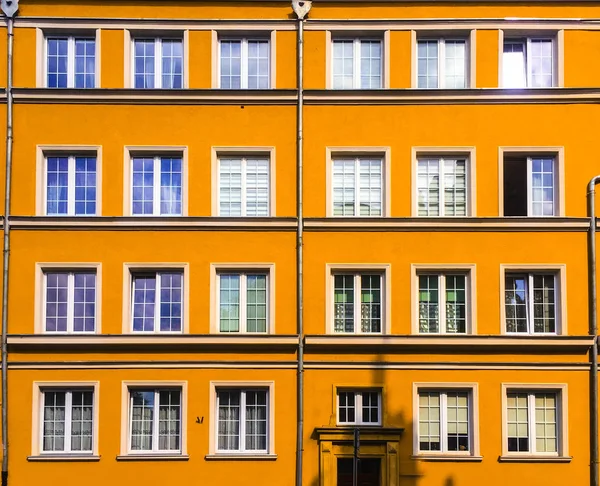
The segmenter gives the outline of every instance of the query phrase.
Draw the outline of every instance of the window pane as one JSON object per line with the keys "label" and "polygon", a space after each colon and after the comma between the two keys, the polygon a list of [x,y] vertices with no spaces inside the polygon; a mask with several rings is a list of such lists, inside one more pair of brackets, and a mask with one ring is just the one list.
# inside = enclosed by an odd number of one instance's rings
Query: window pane
{"label": "window pane", "polygon": [[68,186],[69,162],[68,157],[48,157],[46,161],[47,165],[46,194],[46,210],[48,215],[68,215]]}
{"label": "window pane", "polygon": [[182,40],[172,39],[162,39],[162,89],[179,89],[183,88],[183,44]]}
{"label": "window pane", "polygon": [[362,40],[360,43],[360,77],[360,88],[365,89],[378,89],[382,87],[381,79],[382,73],[382,49],[380,41],[366,40]]}
{"label": "window pane", "polygon": [[131,434],[131,441],[130,448],[134,451],[151,451],[153,448],[153,425],[154,417],[155,395],[154,390],[130,390],[131,410],[131,422],[130,426]]}
{"label": "window pane", "polygon": [[450,89],[459,89],[467,87],[466,78],[466,40],[445,40],[445,88]]}
{"label": "window pane", "polygon": [[218,411],[218,439],[217,450],[240,450],[240,391],[217,391]]}
{"label": "window pane", "polygon": [[246,164],[246,216],[257,217],[269,215],[269,160],[264,158],[259,158],[255,159],[247,159]]}
{"label": "window pane", "polygon": [[246,312],[247,316],[246,328],[248,332],[267,332],[267,276],[264,274],[249,274],[246,276],[247,296]]}
{"label": "window pane", "polygon": [[451,333],[466,333],[466,275],[445,275],[446,282],[445,299],[446,321],[446,332]]}
{"label": "window pane", "polygon": [[438,275],[419,275],[419,333],[436,333],[440,332],[439,325],[439,279]]}
{"label": "window pane", "polygon": [[68,308],[68,283],[69,277],[68,273],[46,273],[46,295],[45,318],[45,332],[67,332]]}
{"label": "window pane", "polygon": [[43,443],[42,447],[43,451],[51,451],[56,452],[61,451],[65,451],[65,417],[66,393],[57,391],[45,391],[43,395],[44,402],[43,425]]}
{"label": "window pane", "polygon": [[354,40],[334,40],[332,44],[333,46],[333,89],[353,89],[354,65]]}
{"label": "window pane", "polygon": [[75,273],[73,278],[74,280],[74,298],[73,329],[74,332],[94,332],[95,328],[96,300],[96,273]]}
{"label": "window pane", "polygon": [[443,164],[444,190],[444,216],[467,216],[466,205],[466,162],[463,158],[458,160],[452,159],[444,159],[440,162]]}
{"label": "window pane", "polygon": [[554,179],[555,181],[554,170],[554,158],[531,158],[531,204],[532,216],[553,216],[555,212],[554,206],[555,196]]}
{"label": "window pane", "polygon": [[527,87],[527,79],[525,65],[525,41],[505,41],[504,46],[502,63],[503,79],[503,88],[523,88]]}
{"label": "window pane", "polygon": [[246,391],[246,398],[245,423],[245,451],[267,451],[267,391]]}
{"label": "window pane", "polygon": [[176,451],[180,449],[181,431],[181,391],[159,390],[158,445],[158,449],[162,451]]}
{"label": "window pane", "polygon": [[221,88],[228,89],[241,89],[241,66],[242,64],[241,49],[242,44],[240,40],[220,40],[220,84]]}
{"label": "window pane", "polygon": [[334,332],[354,332],[354,275],[334,275]]}
{"label": "window pane", "polygon": [[362,396],[362,423],[366,423],[375,424],[379,423],[379,393],[375,392],[361,392]]}
{"label": "window pane", "polygon": [[248,40],[248,89],[268,89],[270,86],[269,80],[270,76],[270,48],[268,40]]}
{"label": "window pane", "polygon": [[355,392],[338,392],[338,407],[339,423],[356,423],[356,413]]}
{"label": "window pane", "polygon": [[439,173],[439,159],[419,159],[417,169],[418,214],[418,216],[440,216],[440,195],[439,186],[440,182]]}
{"label": "window pane", "polygon": [[[335,160],[333,163],[333,216],[355,216],[355,183],[356,185],[355,176],[355,160]],[[370,184],[370,177],[367,173],[368,180]]]}
{"label": "window pane", "polygon": [[132,172],[133,176],[132,191],[132,215],[152,215],[154,212],[154,157],[134,157],[132,160]]}
{"label": "window pane", "polygon": [[533,275],[533,317],[534,333],[552,333],[556,332],[556,313],[555,290],[555,275]]}
{"label": "window pane", "polygon": [[557,423],[556,393],[535,393],[535,435],[536,439],[535,452],[542,453],[558,453]]}
{"label": "window pane", "polygon": [[529,45],[531,49],[530,55],[531,67],[531,87],[536,88],[553,87],[553,73],[554,69],[553,62],[553,41],[550,39],[531,39]]}
{"label": "window pane", "polygon": [[221,159],[219,162],[219,216],[242,216],[242,159]]}
{"label": "window pane", "polygon": [[506,325],[506,332],[512,333],[517,332],[528,332],[528,314],[527,310],[528,302],[528,298],[527,277],[525,276],[507,274],[505,278],[505,303]]}
{"label": "window pane", "polygon": [[417,82],[418,88],[438,88],[438,41],[434,40],[420,40],[417,45]]}
{"label": "window pane", "polygon": [[95,39],[76,38],[74,41],[75,43],[75,73],[74,88],[95,88]]}
{"label": "window pane", "polygon": [[507,393],[507,426],[508,452],[526,452],[530,451],[529,441],[528,420],[528,396],[524,393]]}
{"label": "window pane", "polygon": [[447,416],[447,426],[448,444],[447,442],[448,451],[454,451],[465,452],[470,450],[469,437],[469,406],[468,393],[464,392],[446,392],[447,406],[446,414]]}
{"label": "window pane", "polygon": [[71,425],[71,451],[92,451],[93,417],[93,392],[89,391],[72,391],[72,398]]}
{"label": "window pane", "polygon": [[96,157],[75,157],[75,215],[96,215]]}
{"label": "window pane", "polygon": [[160,161],[161,167],[161,188],[160,215],[182,215],[182,159],[179,157],[162,157]]}
{"label": "window pane", "polygon": [[143,332],[150,332],[154,331],[156,292],[156,275],[141,275],[133,277],[133,331]]}
{"label": "window pane", "polygon": [[159,304],[160,308],[160,332],[179,332],[182,328],[182,312],[183,274],[180,272],[175,272],[171,273],[160,273],[160,300]]}
{"label": "window pane", "polygon": [[47,86],[50,88],[64,88],[68,87],[68,38],[47,38]]}
{"label": "window pane", "polygon": [[440,394],[436,392],[419,392],[419,451],[441,451],[440,407]]}
{"label": "window pane", "polygon": [[381,332],[381,275],[361,275],[361,332],[368,333],[377,333]]}
{"label": "window pane", "polygon": [[221,332],[240,332],[240,275],[236,274],[219,274],[220,287],[219,292],[219,324]]}
{"label": "window pane", "polygon": [[382,164],[382,159],[359,159],[359,212],[360,216],[382,216],[382,193],[383,189]]}
{"label": "window pane", "polygon": [[134,42],[134,88],[155,88],[155,39],[136,39]]}

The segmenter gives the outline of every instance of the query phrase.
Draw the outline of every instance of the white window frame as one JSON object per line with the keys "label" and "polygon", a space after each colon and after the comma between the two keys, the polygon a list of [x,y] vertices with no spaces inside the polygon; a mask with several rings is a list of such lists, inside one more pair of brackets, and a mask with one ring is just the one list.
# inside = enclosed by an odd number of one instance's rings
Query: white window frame
{"label": "white window frame", "polygon": [[258,36],[219,36],[217,47],[218,52],[217,71],[218,89],[231,89],[229,88],[222,88],[221,83],[221,41],[236,41],[240,42],[240,64],[240,89],[248,89],[248,40],[264,41],[268,42],[269,59],[268,82],[268,88],[257,88],[260,89],[272,89],[272,77],[273,61],[272,56],[273,54],[272,39],[270,35]]}
{"label": "white window frame", "polygon": [[[352,88],[345,88],[348,89],[362,90],[381,89],[385,87],[384,71],[385,55],[386,55],[384,51],[385,45],[384,39],[375,37],[338,36],[331,39],[330,48],[332,64],[329,76],[332,89],[336,89],[343,90],[344,88],[334,88],[334,71],[333,67],[334,53],[334,45],[336,41],[347,41],[351,40],[353,43],[353,73]],[[379,88],[361,88],[361,57],[362,41],[375,42],[379,42],[381,46],[381,57],[380,61],[381,65],[380,74],[380,84]]]}
{"label": "white window frame", "polygon": [[[559,209],[559,182],[557,158],[553,155],[549,154],[550,155],[542,155],[538,157],[527,156],[527,213],[529,217],[554,217],[558,216],[560,212]],[[546,215],[533,216],[533,160],[538,158],[544,158],[552,159],[553,169],[553,214],[545,216]]]}
{"label": "white window frame", "polygon": [[[128,404],[127,427],[127,454],[131,455],[158,454],[165,455],[169,454],[174,455],[180,455],[183,453],[184,421],[183,416],[185,411],[184,404],[184,393],[181,386],[167,386],[161,387],[147,386],[141,385],[129,385],[127,388]],[[155,396],[154,401],[152,428],[152,450],[131,450],[133,407],[133,398],[131,392],[137,390],[152,390]],[[158,449],[159,437],[159,423],[160,391],[178,391],[180,394],[180,428],[179,449]]]}
{"label": "white window frame", "polygon": [[[87,35],[73,35],[45,34],[44,39],[43,75],[44,82],[43,86],[48,88],[48,39],[62,39],[66,38],[68,43],[67,62],[67,85],[65,89],[75,88],[75,39],[93,40],[95,44],[94,82],[94,88],[76,88],[77,89],[91,89],[98,88],[98,55],[99,57],[97,37],[95,34]],[[62,89],[60,88],[50,88],[53,89]]]}
{"label": "white window frame", "polygon": [[[387,186],[386,177],[386,161],[384,155],[379,155],[375,154],[351,155],[334,155],[331,159],[331,182],[330,186],[331,210],[332,217],[341,218],[378,218],[387,216],[386,197]],[[360,162],[363,160],[374,160],[379,159],[381,166],[381,214],[378,216],[360,216]],[[336,162],[343,161],[354,161],[354,215],[334,215],[334,207],[335,203],[334,199],[336,186],[334,180],[335,175],[334,166]]]}
{"label": "white window frame", "polygon": [[[371,426],[376,427],[382,425],[382,393],[380,389],[356,389],[338,388],[336,392],[336,421],[337,425],[342,425]],[[378,422],[367,422],[363,421],[362,412],[362,405],[363,393],[377,393]],[[353,393],[355,398],[355,421],[351,422],[348,421],[344,422],[340,421],[340,406],[339,397],[340,393]]]}
{"label": "white window frame", "polygon": [[[214,436],[215,452],[220,455],[241,454],[256,454],[261,455],[273,453],[270,449],[272,429],[271,428],[271,398],[272,388],[259,386],[253,387],[243,387],[219,385],[215,387],[215,410],[214,419],[215,425],[214,429],[215,437]],[[219,391],[235,391],[240,393],[240,410],[239,449],[235,450],[219,449],[218,446],[219,431],[218,431],[219,395]],[[256,392],[258,391],[266,393],[266,450],[260,450],[256,449],[250,450],[246,450],[245,446],[246,430],[246,392]]]}
{"label": "white window frame", "polygon": [[[552,88],[557,87],[558,85],[558,44],[556,35],[526,35],[524,36],[511,36],[503,38],[502,49],[502,58],[504,55],[504,46],[507,44],[519,44],[523,46],[524,50],[525,76],[526,86],[512,88],[515,89],[532,89],[532,78],[531,45],[534,40],[550,41],[552,45]],[[504,85],[504,77],[502,77],[502,85]],[[501,76],[505,76],[503,72]],[[537,88],[541,90],[545,88]]]}
{"label": "white window frame", "polygon": [[[130,320],[129,332],[133,334],[144,334],[148,335],[155,334],[185,334],[186,324],[185,314],[187,310],[185,306],[186,300],[186,292],[187,276],[184,268],[164,268],[158,269],[135,267],[137,268],[130,268],[130,288],[129,293],[130,297],[130,301],[129,322]],[[155,293],[157,297],[160,295],[161,283],[162,273],[180,273],[182,282],[181,303],[181,331],[160,331],[160,308],[162,301],[160,298],[155,298],[154,327],[152,331],[133,331],[134,319],[135,297],[134,293],[135,289],[135,278],[144,275],[154,274],[156,280]]]}
{"label": "white window frame", "polygon": [[419,88],[418,83],[418,66],[415,74],[416,76],[416,82],[415,86],[419,89],[446,89],[445,68],[445,53],[446,41],[456,41],[460,40],[465,42],[465,86],[462,88],[447,88],[450,89],[470,89],[470,66],[471,62],[470,55],[470,44],[468,36],[463,37],[459,36],[449,37],[444,36],[438,37],[433,37],[427,36],[417,38],[417,51],[416,53],[417,67],[419,58],[418,53],[418,43],[421,41],[436,41],[438,45],[438,86],[435,88]]}
{"label": "white window frame", "polygon": [[[99,186],[99,158],[97,153],[79,154],[71,154],[67,155],[59,153],[44,153],[43,180],[42,186],[43,192],[43,213],[45,216],[58,217],[74,216],[79,217],[89,217],[98,215],[99,194],[101,190]],[[94,214],[84,214],[76,215],[75,210],[76,173],[76,157],[92,157],[96,159],[96,195],[95,202],[96,210]],[[48,159],[54,157],[68,157],[67,212],[66,216],[58,214],[52,215],[48,215]]]}
{"label": "white window frame", "polygon": [[[162,43],[165,40],[174,40],[181,41],[182,45],[182,88],[163,88],[166,89],[184,89],[186,76],[185,67],[185,61],[186,57],[185,48],[185,40],[183,37],[171,36],[155,36],[135,35],[131,37],[131,70],[130,74],[131,78],[131,88],[136,89],[163,89],[162,82],[163,84],[162,59],[162,52],[163,54]],[[154,58],[154,88],[136,88],[135,83],[135,77],[136,73],[135,68],[135,42],[139,40],[144,41],[153,40],[155,45]]]}
{"label": "white window frame", "polygon": [[[59,386],[53,387],[51,386],[41,385],[38,388],[39,404],[39,438],[38,450],[40,455],[46,456],[71,454],[85,456],[95,455],[97,439],[97,404],[97,387],[84,385],[80,387],[79,386],[67,387]],[[64,437],[65,449],[61,451],[45,451],[43,442],[44,440],[44,401],[46,392],[65,392],[65,430]],[[88,451],[71,451],[72,407],[72,392],[92,392],[92,448]]]}
{"label": "white window frame", "polygon": [[[185,184],[184,173],[185,169],[184,166],[185,160],[184,155],[180,153],[176,153],[157,155],[139,153],[135,153],[130,155],[130,166],[129,170],[130,182],[129,194],[130,194],[129,214],[135,217],[179,217],[184,215],[184,196]],[[181,158],[181,214],[161,214],[161,161],[163,157],[174,158]],[[153,158],[153,210],[152,214],[134,214],[133,210],[134,196],[133,186],[134,180],[133,162],[135,158]]]}
{"label": "white window frame", "polygon": [[[99,277],[97,272],[97,268],[80,268],[74,269],[49,267],[43,268],[42,273],[43,282],[42,289],[42,318],[41,325],[42,333],[51,335],[60,334],[96,334],[98,325],[98,287]],[[94,331],[73,331],[74,323],[74,278],[76,273],[92,273],[96,276],[95,291],[95,298]],[[48,273],[63,273],[68,275],[68,289],[67,312],[67,331],[46,331],[46,324],[47,298],[47,277]]]}

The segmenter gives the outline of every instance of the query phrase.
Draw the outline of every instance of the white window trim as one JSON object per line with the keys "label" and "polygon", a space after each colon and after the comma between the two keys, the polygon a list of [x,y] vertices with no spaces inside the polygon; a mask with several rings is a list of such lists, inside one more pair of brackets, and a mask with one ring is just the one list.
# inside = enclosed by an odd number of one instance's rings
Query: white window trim
{"label": "white window trim", "polygon": [[[189,333],[189,317],[190,313],[189,296],[189,263],[124,263],[123,268],[123,300],[122,323],[122,334],[145,335],[177,335]],[[182,327],[181,331],[160,331],[160,326],[157,331],[156,320],[160,318],[155,315],[155,326],[153,331],[133,331],[133,278],[136,273],[144,273],[169,272],[170,271],[182,272],[183,278],[182,307]]]}
{"label": "white window trim", "polygon": [[[353,40],[353,77],[352,88],[345,89],[361,90],[382,89],[387,88],[385,77],[386,67],[386,42],[384,38],[375,36],[365,36],[343,35],[341,36],[334,36],[330,41],[329,51],[331,62],[328,76],[329,80],[329,84],[328,88],[339,90],[344,90],[344,88],[334,88],[334,74],[333,70],[334,50],[334,45],[336,41],[344,41]],[[380,76],[381,84],[379,88],[361,88],[361,57],[362,41],[379,42],[381,46],[381,63]]]}
{"label": "white window trim", "polygon": [[268,73],[269,87],[259,89],[273,89],[272,80],[272,56],[273,52],[271,47],[272,37],[270,34],[264,35],[256,34],[258,35],[241,35],[243,36],[227,35],[218,37],[217,54],[217,64],[216,62],[218,89],[226,89],[221,87],[221,41],[239,41],[241,45],[241,52],[240,89],[248,89],[248,40],[267,41],[269,44],[269,66]]}
{"label": "white window trim", "polygon": [[[262,457],[276,457],[275,448],[275,386],[274,381],[210,381],[210,409],[209,432],[209,453],[205,458],[218,457],[232,457],[236,456],[247,457],[255,456]],[[217,391],[221,389],[250,390],[266,390],[268,395],[267,406],[267,412],[268,416],[267,425],[267,450],[263,452],[259,451],[250,451],[246,452],[236,451],[224,451],[218,450],[218,408]],[[240,446],[242,444],[240,435]]]}
{"label": "white window trim", "polygon": [[[188,381],[123,381],[121,384],[121,428],[120,457],[134,456],[187,456],[187,409]],[[181,393],[180,451],[134,451],[130,452],[130,389],[137,389],[179,389]]]}
{"label": "white window trim", "polygon": [[[413,455],[417,457],[466,457],[481,458],[480,447],[479,420],[479,396],[478,383],[462,383],[454,382],[450,383],[436,382],[415,382],[413,385]],[[444,447],[439,451],[420,451],[419,444],[419,391],[449,392],[452,391],[466,391],[469,396],[469,421],[470,431],[469,438],[472,450],[463,452],[459,451],[444,451]],[[446,413],[440,407],[440,414]],[[443,441],[444,437],[440,433],[440,440]],[[442,419],[440,416],[440,428]]]}
{"label": "white window trim", "polygon": [[[391,315],[392,311],[391,298],[391,264],[326,264],[326,333],[338,336],[352,336],[385,335],[391,333]],[[352,333],[341,332],[337,334],[334,330],[334,316],[334,276],[341,273],[344,274],[380,274],[382,278],[382,284],[381,295],[382,299],[381,306],[381,331],[377,333],[364,333],[360,332],[360,306],[355,305],[355,331]],[[355,285],[355,293],[358,292]],[[359,318],[356,320],[357,312]]]}
{"label": "white window trim", "polygon": [[[100,29],[93,30],[88,33],[84,33],[72,35],[58,31],[53,31],[45,33],[40,28],[36,28],[36,42],[39,62],[36,74],[37,87],[41,87],[48,88],[48,52],[47,43],[49,38],[68,38],[68,51],[67,88],[49,88],[50,89],[66,89],[70,88],[77,89],[93,89],[100,88],[100,33]],[[75,39],[85,39],[94,40],[95,44],[94,88],[75,88]]]}
{"label": "white window trim", "polygon": [[[211,285],[210,293],[212,310],[211,309],[210,332],[227,335],[236,335],[247,334],[256,335],[275,334],[275,263],[262,263],[255,262],[251,263],[210,263]],[[267,275],[267,327],[266,332],[251,333],[246,331],[246,322],[240,314],[240,331],[236,332],[220,332],[220,303],[219,298],[220,292],[219,273],[239,273],[243,274],[252,273],[263,273]]]}
{"label": "white window trim", "polygon": [[[381,389],[361,388],[351,388],[337,387],[335,396],[336,402],[336,423],[340,426],[363,426],[380,427],[382,424],[382,394]],[[362,412],[362,403],[363,393],[377,393],[378,401],[378,422],[367,422],[363,421]],[[344,422],[340,421],[340,417],[339,410],[340,412],[339,395],[341,393],[353,393],[355,397],[355,422]],[[359,414],[360,416],[360,420],[358,420]]]}
{"label": "white window trim", "polygon": [[[275,147],[269,146],[260,147],[258,146],[245,147],[233,146],[213,146],[211,149],[212,169],[211,212],[212,216],[219,216],[220,206],[220,158],[230,156],[240,158],[248,158],[262,156],[267,157],[269,161],[269,205],[269,215],[266,217],[276,217],[276,152]],[[242,209],[244,212],[244,193],[242,190]],[[247,218],[244,215],[231,218]]]}
{"label": "white window trim", "polygon": [[[71,334],[77,335],[92,334],[101,334],[101,328],[102,314],[101,310],[102,296],[102,267],[101,263],[83,262],[67,262],[63,263],[51,262],[36,262],[35,267],[35,272],[36,276],[35,281],[34,300],[35,304],[34,309],[34,329],[36,334],[58,335]],[[45,327],[46,299],[46,273],[49,272],[85,272],[96,273],[96,284],[95,319],[94,332],[76,332],[72,331],[72,321],[71,324],[71,331],[63,332],[46,332]],[[68,311],[72,316],[73,310]]]}
{"label": "white window trim", "polygon": [[[569,457],[568,443],[569,445],[568,433],[569,429],[568,424],[568,388],[567,384],[554,384],[502,383],[502,454],[501,458],[546,458],[550,459],[555,458],[565,458]],[[557,443],[557,453],[520,452],[508,451],[508,420],[507,395],[511,392],[532,394],[548,392],[556,394]],[[528,421],[530,444],[535,440],[535,436],[531,434],[531,427],[536,428],[532,424],[536,421],[531,419],[533,415],[529,414]]]}
{"label": "white window trim", "polygon": [[[412,201],[411,207],[412,213],[412,217],[432,218],[434,216],[418,216],[418,163],[420,159],[429,157],[441,160],[445,158],[462,159],[466,160],[466,216],[436,216],[450,218],[473,217],[477,216],[476,167],[476,151],[475,147],[462,147],[458,146],[454,147],[439,147],[413,146],[412,151]],[[442,194],[443,186],[440,182],[440,198]],[[440,205],[440,211],[442,211],[442,205]]]}
{"label": "white window trim", "polygon": [[[174,40],[181,41],[182,45],[182,89],[187,88],[186,81],[186,44],[184,36],[162,35],[157,36],[142,34],[136,34],[131,37],[131,43],[130,76],[132,89],[180,89],[178,88],[163,88],[162,83],[162,42],[165,40]],[[154,88],[136,88],[135,83],[135,41],[146,41],[153,40],[155,45],[154,60]]]}
{"label": "white window trim", "polygon": [[[417,66],[415,88],[422,89],[469,89],[471,86],[470,71],[471,58],[470,47],[470,35],[462,36],[458,35],[452,36],[434,36],[428,35],[417,38],[417,49],[415,52],[417,62]],[[445,85],[446,82],[445,77],[445,47],[446,41],[459,41],[457,40],[465,41],[465,86],[462,88],[447,88]],[[438,86],[435,88],[418,88],[418,43],[421,41],[436,41],[438,45]]]}
{"label": "white window trim", "polygon": [[[36,457],[42,456],[47,457],[71,455],[82,456],[98,456],[99,432],[99,391],[100,385],[98,381],[80,382],[62,382],[56,381],[40,382],[36,381],[33,383],[32,404],[32,431],[31,456]],[[43,397],[45,391],[81,391],[79,390],[93,391],[93,416],[92,447],[92,451],[43,451],[43,420],[44,416],[43,405]],[[65,413],[65,430],[67,417]],[[65,445],[67,438],[66,433],[65,436]]]}
{"label": "white window trim", "polygon": [[[327,187],[326,196],[326,216],[338,218],[364,218],[391,217],[391,147],[326,147],[326,183]],[[360,159],[362,156],[369,158],[382,158],[382,212],[381,216],[334,216],[333,211],[333,163],[337,158]],[[356,199],[355,205],[359,203]]]}
{"label": "white window trim", "polygon": [[[536,336],[544,336],[567,335],[567,312],[566,308],[567,296],[567,287],[566,264],[547,265],[515,264],[502,264],[500,267],[500,286],[501,334],[509,335]],[[506,323],[506,309],[505,302],[506,282],[505,278],[507,273],[514,274],[534,274],[538,273],[551,274],[555,274],[555,325],[556,331],[553,333],[535,333],[531,332],[523,333],[511,333],[507,332]],[[533,322],[528,321],[528,328],[533,329]]]}

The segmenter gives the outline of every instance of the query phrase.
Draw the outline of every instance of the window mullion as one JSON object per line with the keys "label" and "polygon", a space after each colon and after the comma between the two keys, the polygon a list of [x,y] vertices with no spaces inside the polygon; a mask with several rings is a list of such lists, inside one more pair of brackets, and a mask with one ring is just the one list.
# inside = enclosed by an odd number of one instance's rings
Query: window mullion
{"label": "window mullion", "polygon": [[438,44],[438,88],[445,88],[445,39],[439,39]]}
{"label": "window mullion", "polygon": [[444,172],[444,160],[441,156],[437,161],[438,165],[438,215],[441,217],[445,216],[445,209]]}
{"label": "window mullion", "polygon": [[361,47],[361,42],[359,38],[355,38],[353,48],[353,89],[361,89],[360,80],[360,69]]}
{"label": "window mullion", "polygon": [[241,80],[240,85],[242,89],[248,89],[248,39],[244,37],[241,41],[241,64],[240,68]]}
{"label": "window mullion", "polygon": [[448,441],[447,434],[447,394],[444,392],[440,392],[440,436],[441,446],[440,448],[441,452],[446,453],[448,452],[448,448],[447,441]]}
{"label": "window mullion", "polygon": [[162,39],[156,37],[155,42],[155,82],[154,84],[156,88],[162,88]]}
{"label": "window mullion", "polygon": [[247,162],[245,157],[242,157],[241,162],[241,203],[242,207],[241,208],[241,216],[247,216],[247,211],[246,207],[247,197],[246,190],[247,192],[247,173],[246,175]]}
{"label": "window mullion", "polygon": [[532,180],[533,176],[532,171],[533,165],[531,157],[528,157],[527,160],[527,215],[532,217],[533,213],[532,188]]}
{"label": "window mullion", "polygon": [[533,335],[534,329],[534,325],[533,323],[534,317],[533,300],[534,302],[533,293],[533,274],[529,273],[531,274],[527,274],[526,284],[527,308],[527,319],[528,333]]}
{"label": "window mullion", "polygon": [[157,156],[154,158],[153,169],[153,216],[161,216],[161,204],[160,200],[161,190],[161,157]]}
{"label": "window mullion", "polygon": [[356,392],[355,395],[355,408],[356,406],[355,415],[355,420],[357,425],[360,425],[364,423],[363,421],[362,410],[363,410],[362,405],[363,393],[361,392]]}
{"label": "window mullion", "polygon": [[160,293],[161,285],[161,273],[156,272],[155,283],[155,301],[154,306],[155,304],[154,327],[153,332],[160,332],[160,303],[161,291]]}
{"label": "window mullion", "polygon": [[67,46],[67,88],[75,88],[75,37],[68,37]]}
{"label": "window mullion", "polygon": [[528,429],[530,445],[529,450],[530,453],[535,453],[536,451],[535,419],[535,394],[531,392],[528,396]]}
{"label": "window mullion", "polygon": [[66,328],[67,333],[72,333],[74,329],[74,273],[69,273],[67,283],[67,330]]}
{"label": "window mullion", "polygon": [[524,43],[524,47],[526,48],[526,52],[524,57],[525,65],[526,77],[527,87],[532,87],[531,56],[531,43],[532,39],[528,37]]}
{"label": "window mullion", "polygon": [[354,186],[355,184],[354,191],[354,217],[360,217],[360,158],[356,158],[354,162],[355,165],[354,170]]}
{"label": "window mullion", "polygon": [[71,422],[72,418],[72,391],[65,391],[65,419],[64,432],[65,430],[64,439],[64,452],[71,452],[71,440],[72,426]]}
{"label": "window mullion", "polygon": [[155,397],[154,398],[154,404],[152,430],[152,452],[159,452],[158,435],[159,428],[158,426],[159,418],[158,420],[159,414],[160,393],[157,388],[154,392]]}
{"label": "window mullion", "polygon": [[133,417],[133,400],[132,389],[128,388],[129,402],[129,411],[128,426],[128,436],[127,441],[128,439],[127,450],[131,452],[132,435],[133,429],[132,425]]}
{"label": "window mullion", "polygon": [[444,335],[447,331],[446,326],[446,290],[445,292],[446,284],[445,274],[438,274],[438,286],[439,290],[438,303],[439,309],[438,313],[439,323],[439,332]]}
{"label": "window mullion", "polygon": [[240,326],[240,332],[244,333],[247,332],[247,274],[243,273],[240,273],[240,300],[239,298],[240,306],[239,310]]}
{"label": "window mullion", "polygon": [[75,157],[70,155],[68,158],[68,164],[67,168],[68,172],[67,189],[67,215],[71,216],[75,216],[75,186],[76,182],[75,171],[76,170]]}
{"label": "window mullion", "polygon": [[354,277],[354,333],[362,333],[361,318],[361,274],[355,274]]}
{"label": "window mullion", "polygon": [[240,430],[239,447],[241,452],[245,452],[246,446],[245,448],[246,425],[246,390],[240,390]]}

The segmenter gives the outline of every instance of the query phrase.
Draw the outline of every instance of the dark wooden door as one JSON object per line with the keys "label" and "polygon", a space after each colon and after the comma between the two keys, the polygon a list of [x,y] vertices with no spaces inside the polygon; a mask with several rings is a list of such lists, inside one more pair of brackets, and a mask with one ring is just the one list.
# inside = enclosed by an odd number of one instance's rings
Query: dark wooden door
{"label": "dark wooden door", "polygon": [[[360,458],[358,463],[357,486],[381,486],[381,458]],[[353,486],[353,458],[337,458],[337,486]]]}

